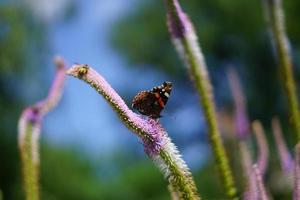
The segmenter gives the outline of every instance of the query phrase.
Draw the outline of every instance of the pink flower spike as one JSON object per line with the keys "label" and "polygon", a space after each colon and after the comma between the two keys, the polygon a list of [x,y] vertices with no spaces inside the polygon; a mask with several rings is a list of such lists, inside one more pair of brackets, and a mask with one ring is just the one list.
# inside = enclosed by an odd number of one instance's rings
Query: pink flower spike
{"label": "pink flower spike", "polygon": [[164,0],[167,11],[167,23],[169,32],[173,43],[180,57],[189,71],[190,78],[194,83],[197,91],[200,97],[200,102],[202,106],[204,115],[208,125],[208,136],[209,136],[217,166],[221,176],[222,181],[228,197],[232,199],[237,199],[237,191],[231,167],[230,167],[228,158],[221,138],[216,115],[216,107],[214,101],[213,88],[209,76],[204,56],[201,50],[196,33],[191,21],[181,8],[179,4],[178,0]]}
{"label": "pink flower spike", "polygon": [[246,101],[242,89],[241,84],[236,71],[232,68],[229,68],[228,72],[227,72],[229,83],[233,97],[235,108],[235,120],[236,132],[239,139],[246,139],[249,134],[249,122],[247,114]]}
{"label": "pink flower spike", "polygon": [[272,122],[272,131],[274,135],[275,140],[277,149],[279,154],[280,161],[283,172],[288,173],[292,171],[293,167],[293,160],[290,153],[289,152],[287,146],[283,137],[282,132],[281,126],[278,117],[273,117]]}
{"label": "pink flower spike", "polygon": [[253,129],[257,143],[258,147],[258,152],[257,165],[262,176],[264,176],[265,173],[267,168],[269,155],[269,151],[267,141],[265,137],[265,133],[262,124],[261,125],[260,121],[257,120],[252,123],[252,125]]}
{"label": "pink flower spike", "polygon": [[54,62],[56,66],[56,74],[51,87],[49,91],[48,95],[44,101],[43,100],[42,113],[45,114],[48,112],[57,105],[58,102],[61,98],[63,91],[64,84],[65,80],[65,74],[66,66],[63,59],[61,57],[57,56],[54,58]]}
{"label": "pink flower spike", "polygon": [[243,195],[243,200],[252,200],[257,199],[258,196],[256,188],[256,183],[255,176],[253,176],[252,161],[251,154],[248,147],[246,142],[244,141],[240,141],[239,144],[241,154],[242,164],[243,169],[246,176],[246,187],[245,191]]}
{"label": "pink flower spike", "polygon": [[121,97],[117,93],[106,81],[103,77],[94,70],[86,65],[73,65],[67,72],[67,74],[81,79],[91,85],[97,92],[101,94],[117,113],[119,117],[123,122],[126,126],[139,136],[143,141],[145,145],[145,151],[151,155],[157,154],[161,148],[161,139],[165,132],[156,120],[148,118],[146,119],[130,110]]}
{"label": "pink flower spike", "polygon": [[192,25],[189,20],[187,15],[184,13],[179,4],[178,0],[164,0],[167,10],[167,25],[170,33],[173,38],[183,38],[184,36],[192,26]]}
{"label": "pink flower spike", "polygon": [[26,127],[29,125],[34,127],[35,126],[39,127],[42,120],[43,116],[53,108],[55,107],[59,100],[63,91],[63,86],[65,79],[65,65],[63,59],[59,57],[55,57],[54,61],[56,65],[56,73],[54,81],[53,80],[51,88],[49,91],[48,95],[45,99],[40,101],[34,105],[29,107],[25,109],[21,115],[19,125],[19,145],[21,145],[21,147],[24,140],[20,138],[22,138],[26,131]]}
{"label": "pink flower spike", "polygon": [[258,197],[259,200],[268,200],[270,199],[267,194],[263,181],[262,175],[260,171],[258,166],[255,163],[253,166],[253,173],[256,181],[256,185]]}
{"label": "pink flower spike", "polygon": [[293,199],[296,200],[300,200],[300,143],[298,143],[295,148],[295,154],[294,171],[294,188]]}
{"label": "pink flower spike", "polygon": [[87,65],[83,65],[75,64],[66,73],[82,80],[92,86],[97,92],[103,96],[117,114],[120,119],[125,125],[129,129],[139,137],[143,142],[146,154],[151,158],[161,171],[173,189],[176,188],[176,192],[172,195],[177,195],[181,199],[193,199],[197,200],[201,198],[198,195],[196,187],[191,174],[187,166],[181,157],[175,145],[171,141],[166,131],[162,127],[158,121],[153,119],[143,117],[130,110],[123,100],[118,94],[101,75]]}
{"label": "pink flower spike", "polygon": [[46,114],[55,107],[61,97],[63,90],[63,86],[65,78],[65,64],[61,58],[55,58],[56,70],[56,74],[50,90],[47,97],[43,100],[30,107],[26,108],[21,115],[18,125],[18,143],[21,156],[24,186],[24,188],[26,199],[39,200],[39,142],[40,130],[43,117]]}

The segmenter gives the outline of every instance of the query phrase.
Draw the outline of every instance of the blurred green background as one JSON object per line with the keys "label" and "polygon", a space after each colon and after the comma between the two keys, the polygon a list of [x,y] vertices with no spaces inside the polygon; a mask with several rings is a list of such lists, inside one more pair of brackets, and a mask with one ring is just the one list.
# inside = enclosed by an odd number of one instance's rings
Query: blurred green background
{"label": "blurred green background", "polygon": [[[150,88],[168,79],[174,82],[178,92],[170,103],[169,110],[162,120],[174,141],[182,152],[190,165],[200,193],[204,199],[226,199],[219,180],[207,142],[205,125],[193,86],[189,81],[187,74],[172,45],[167,31],[163,1],[151,1],[121,0],[109,2],[92,0],[88,1],[79,0],[75,1],[61,0],[52,1],[16,0],[1,0],[0,6],[0,186],[4,199],[23,199],[21,184],[20,162],[17,145],[17,124],[20,114],[24,108],[45,96],[53,75],[51,59],[55,54],[61,54],[69,63],[78,62],[107,65],[101,68],[109,81],[116,87],[129,105],[132,96],[140,90]],[[170,199],[165,181],[159,171],[145,155],[139,142],[118,122],[113,112],[105,115],[103,110],[89,117],[84,111],[78,111],[70,102],[87,102],[89,98],[99,98],[90,88],[81,85],[80,90],[90,90],[94,95],[83,99],[68,97],[79,83],[75,80],[67,83],[67,90],[61,106],[57,108],[56,114],[67,118],[65,123],[49,117],[49,123],[45,118],[46,128],[42,130],[41,147],[41,198],[46,200],[63,199]],[[266,179],[267,184],[275,199],[291,199],[291,189],[284,184],[274,184],[274,180],[279,179],[279,164],[270,130],[270,121],[273,115],[280,115],[289,145],[294,145],[294,136],[288,125],[286,99],[280,84],[280,76],[263,16],[261,1],[231,0],[192,0],[180,2],[194,23],[206,59],[213,84],[218,110],[224,112],[228,120],[219,120],[231,127],[233,103],[226,76],[227,66],[233,66],[240,76],[248,103],[249,119],[260,119],[266,127],[272,154]],[[300,39],[299,14],[300,0],[284,1],[287,29],[293,51],[295,77],[299,88],[300,72]],[[109,117],[111,126],[120,126],[116,131],[108,131],[101,126],[92,138],[88,123],[99,123]],[[238,163],[237,154],[234,150],[237,144],[231,137],[225,137],[232,163]],[[91,47],[87,41],[89,30],[93,30],[94,41]],[[114,59],[121,60],[111,65],[123,65],[124,68],[110,67],[110,63]],[[106,103],[101,99],[95,104],[91,103],[91,109]],[[106,138],[112,135],[105,149],[105,153],[101,152],[101,145],[106,145]],[[174,123],[186,125],[176,133]],[[76,125],[74,129],[65,128],[71,120]],[[58,112],[70,106],[71,114]],[[81,123],[87,126],[83,129],[74,130]],[[101,6],[100,11],[86,9]],[[234,169],[239,179],[239,165]],[[119,144],[114,140],[125,140]],[[86,19],[78,16],[91,16]],[[88,142],[95,139],[95,144]],[[118,13],[126,8],[126,12]],[[149,77],[141,74],[148,73]]]}

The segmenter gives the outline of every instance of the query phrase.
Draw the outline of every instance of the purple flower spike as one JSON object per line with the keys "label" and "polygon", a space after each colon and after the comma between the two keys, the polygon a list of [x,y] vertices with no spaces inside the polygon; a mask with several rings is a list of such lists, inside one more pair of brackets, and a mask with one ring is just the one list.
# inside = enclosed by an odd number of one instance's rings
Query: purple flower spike
{"label": "purple flower spike", "polygon": [[67,72],[67,74],[83,80],[90,85],[100,94],[101,94],[114,110],[120,119],[125,125],[129,129],[137,135],[143,142],[146,154],[150,157],[162,172],[170,184],[172,188],[177,191],[171,194],[177,194],[179,199],[193,199],[197,200],[201,198],[198,195],[196,187],[190,172],[174,144],[173,144],[165,131],[157,120],[141,117],[143,116],[137,114],[130,110],[123,100],[104,78],[94,70],[87,65],[73,65]]}
{"label": "purple flower spike", "polygon": [[252,163],[251,153],[250,153],[247,145],[245,141],[240,141],[239,146],[240,144],[240,148],[242,161],[243,168],[246,176],[246,187],[245,191],[243,195],[243,199],[246,200],[255,200],[259,197],[258,196],[256,188],[256,183],[255,176],[251,175],[253,174]]}
{"label": "purple flower spike", "polygon": [[63,86],[65,78],[65,64],[60,57],[55,58],[56,70],[56,75],[51,88],[47,96],[44,100],[40,101],[34,105],[27,108],[23,111],[19,120],[18,129],[19,134],[18,137],[18,141],[22,162],[22,166],[24,183],[24,187],[26,199],[35,200],[39,200],[39,140],[41,124],[44,115],[54,108],[58,102],[61,96],[63,90]]}
{"label": "purple flower spike", "polygon": [[293,167],[293,160],[290,153],[289,152],[287,146],[283,137],[282,132],[281,126],[278,117],[274,117],[272,120],[272,127],[277,149],[278,149],[279,156],[282,170],[284,171],[282,172],[288,173],[292,171]]}
{"label": "purple flower spike", "polygon": [[269,151],[267,141],[265,137],[265,133],[262,124],[257,120],[255,121],[254,121],[252,125],[253,129],[256,139],[258,147],[258,153],[257,164],[262,176],[264,176],[265,173],[267,168],[268,163]]}
{"label": "purple flower spike", "polygon": [[300,143],[298,143],[295,148],[295,155],[294,172],[294,188],[293,199],[296,200],[300,200]]}
{"label": "purple flower spike", "polygon": [[178,0],[165,0],[165,2],[167,9],[167,24],[169,31],[174,38],[180,38],[184,37],[184,36],[191,27],[192,26],[189,20],[187,15],[184,13],[179,4]]}
{"label": "purple flower spike", "polygon": [[145,119],[140,115],[137,114],[130,110],[123,100],[116,92],[106,81],[103,77],[99,75],[96,71],[86,65],[75,65],[67,71],[67,74],[81,79],[88,83],[100,93],[105,99],[113,108],[118,114],[120,118],[128,128],[129,128],[140,137],[143,141],[145,145],[145,150],[149,155],[153,155],[158,154],[161,148],[162,144],[162,137],[165,133],[157,121],[149,118]]}
{"label": "purple flower spike", "polygon": [[43,116],[53,108],[58,102],[61,96],[63,90],[63,86],[65,78],[65,65],[61,57],[55,57],[54,61],[56,65],[56,73],[55,78],[49,91],[48,95],[44,100],[40,101],[34,105],[25,109],[22,114],[20,118],[19,127],[19,143],[20,147],[23,147],[23,142],[26,140],[24,139],[26,132],[27,126],[39,127],[41,123]]}
{"label": "purple flower spike", "polygon": [[246,102],[238,76],[236,72],[233,68],[231,68],[227,71],[229,83],[233,97],[235,108],[235,120],[236,132],[239,139],[246,139],[249,134],[249,122],[247,114],[246,103]]}
{"label": "purple flower spike", "polygon": [[253,166],[253,172],[256,182],[256,186],[258,197],[257,199],[260,200],[268,200],[270,199],[267,194],[263,181],[262,175],[260,171],[258,166],[255,163]]}
{"label": "purple flower spike", "polygon": [[46,114],[48,112],[57,105],[58,101],[60,100],[62,95],[65,78],[65,74],[66,66],[63,59],[62,58],[57,56],[57,57],[54,58],[54,62],[56,66],[56,74],[51,87],[49,91],[48,95],[44,101],[42,101],[42,114]]}
{"label": "purple flower spike", "polygon": [[169,32],[173,43],[179,55],[183,61],[189,72],[191,80],[194,81],[196,89],[200,96],[200,100],[208,126],[208,133],[219,172],[220,172],[224,187],[229,198],[233,199],[237,199],[237,191],[228,158],[221,138],[216,115],[213,92],[213,88],[211,84],[206,65],[204,56],[202,52],[194,29],[192,23],[186,14],[182,10],[179,4],[178,0],[164,0],[167,10],[167,23]]}

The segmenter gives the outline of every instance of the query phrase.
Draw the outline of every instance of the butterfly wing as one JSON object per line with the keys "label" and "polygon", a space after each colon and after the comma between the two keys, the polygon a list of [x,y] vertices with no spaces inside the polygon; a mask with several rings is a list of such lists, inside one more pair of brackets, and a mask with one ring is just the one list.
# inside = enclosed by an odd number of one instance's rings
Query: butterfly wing
{"label": "butterfly wing", "polygon": [[160,117],[160,113],[163,108],[158,104],[157,99],[157,98],[154,93],[153,93],[149,91],[142,91],[135,96],[132,103],[132,107],[142,114],[148,116],[152,118],[158,118]]}
{"label": "butterfly wing", "polygon": [[164,82],[161,86],[154,87],[152,90],[148,91],[143,91],[137,94],[134,98],[132,102],[132,107],[142,114],[150,117],[155,119],[161,117],[160,114],[167,102],[171,92],[172,88],[172,83],[168,82]]}
{"label": "butterfly wing", "polygon": [[155,93],[158,100],[161,106],[164,107],[166,104],[168,100],[172,90],[172,83],[170,82],[164,82],[163,84],[157,87],[155,87],[150,91],[154,93]]}

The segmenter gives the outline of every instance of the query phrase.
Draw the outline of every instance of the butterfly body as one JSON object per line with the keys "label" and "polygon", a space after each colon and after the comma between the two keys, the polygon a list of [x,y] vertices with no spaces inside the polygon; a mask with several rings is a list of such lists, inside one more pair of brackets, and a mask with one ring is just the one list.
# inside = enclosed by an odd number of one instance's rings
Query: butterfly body
{"label": "butterfly body", "polygon": [[154,119],[160,118],[161,116],[160,114],[167,102],[171,92],[172,88],[172,83],[170,82],[164,82],[162,85],[155,87],[150,90],[147,90],[139,92],[134,98],[132,102],[132,107],[138,111],[140,113]]}

